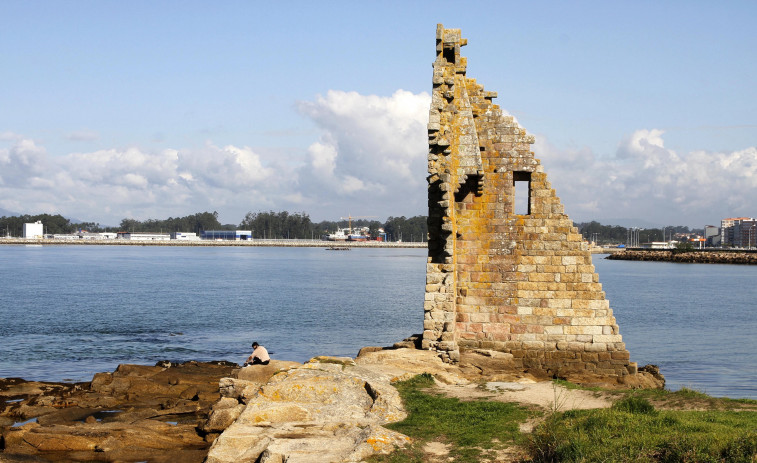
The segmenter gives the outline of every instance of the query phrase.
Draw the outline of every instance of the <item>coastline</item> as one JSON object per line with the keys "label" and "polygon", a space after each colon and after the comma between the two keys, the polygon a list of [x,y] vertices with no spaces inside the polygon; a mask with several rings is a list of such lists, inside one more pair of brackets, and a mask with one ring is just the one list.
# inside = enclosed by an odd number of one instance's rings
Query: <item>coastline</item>
{"label": "coastline", "polygon": [[[427,248],[427,242],[402,242],[354,241],[334,241],[287,239],[255,239],[247,241],[222,241],[200,240],[187,241],[179,240],[151,241],[125,240],[81,240],[47,239],[0,238],[0,245],[11,245],[46,246],[59,245],[74,246],[79,245],[86,246],[90,245],[99,246],[153,246],[176,247],[307,247],[333,248],[340,250],[355,248],[382,248],[387,249],[410,248]],[[623,251],[613,248],[590,247],[591,254],[615,254]]]}
{"label": "coastline", "polygon": [[[407,340],[390,347],[365,347],[354,357],[314,357],[305,363],[273,360],[270,365],[242,367],[226,361],[173,363],[162,361],[153,366],[121,364],[111,373],[96,373],[90,382],[71,384],[21,380],[17,378],[0,379],[0,430],[3,445],[0,455],[11,458],[44,457],[53,461],[179,461],[198,462],[269,461],[256,459],[264,452],[281,455],[308,449],[305,461],[318,461],[316,455],[329,454],[327,461],[361,461],[374,453],[388,453],[411,442],[408,437],[384,427],[408,416],[394,383],[423,374],[431,375],[446,394],[466,399],[482,399],[479,383],[485,382],[489,391],[484,395],[549,410],[556,390],[549,378],[514,369],[506,354],[484,351],[468,353],[465,365],[444,364],[434,352],[416,349],[413,342]],[[611,406],[611,392],[599,398],[596,392],[561,389],[571,400],[571,408],[602,408]],[[664,378],[641,372],[635,379],[628,377],[622,382],[613,380],[602,383],[611,389],[663,388]],[[257,453],[249,460],[248,452]],[[597,378],[583,378],[593,383]]]}
{"label": "coastline", "polygon": [[749,265],[757,265],[757,251],[692,251],[682,252],[674,250],[645,250],[631,249],[613,253],[605,258],[609,260],[650,261],[684,263],[738,264]]}
{"label": "coastline", "polygon": [[47,239],[0,238],[0,245],[10,245],[49,246],[54,245],[135,246],[201,247],[211,247],[215,246],[228,247],[286,247],[357,248],[427,248],[427,242],[396,242],[362,241],[333,241],[286,239],[258,239],[239,241],[185,240],[146,241],[132,240],[81,240]]}

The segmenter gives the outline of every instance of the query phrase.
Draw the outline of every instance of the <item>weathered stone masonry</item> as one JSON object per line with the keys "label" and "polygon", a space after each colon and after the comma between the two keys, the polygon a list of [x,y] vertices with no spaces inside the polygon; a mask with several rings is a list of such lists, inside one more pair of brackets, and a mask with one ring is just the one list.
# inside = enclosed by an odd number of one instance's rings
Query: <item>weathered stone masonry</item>
{"label": "weathered stone masonry", "polygon": [[[433,66],[433,91],[428,128],[429,255],[427,269],[423,347],[436,350],[445,361],[458,362],[461,349],[483,348],[512,353],[518,367],[545,371],[551,374],[578,372],[620,376],[636,372],[636,364],[631,362],[593,265],[588,247],[566,214],[539,161],[529,149],[535,139],[491,101],[497,96],[466,75],[467,60],[460,55],[460,48],[468,43],[457,29],[445,29],[439,24],[436,37],[436,59]],[[527,208],[516,215],[516,183],[522,186]]]}

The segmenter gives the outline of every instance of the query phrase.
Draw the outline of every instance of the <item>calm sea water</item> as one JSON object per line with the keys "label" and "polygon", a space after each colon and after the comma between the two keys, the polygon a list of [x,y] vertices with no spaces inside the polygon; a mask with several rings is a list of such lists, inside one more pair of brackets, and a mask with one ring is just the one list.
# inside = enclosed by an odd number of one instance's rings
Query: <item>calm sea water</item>
{"label": "calm sea water", "polygon": [[[0,377],[52,380],[89,380],[96,371],[111,371],[120,363],[153,363],[159,360],[245,360],[253,339],[268,347],[274,358],[303,361],[315,355],[355,355],[360,346],[387,345],[422,330],[425,249],[354,249],[347,252],[327,251],[321,248],[206,248],[75,246],[24,247],[0,245]],[[757,398],[757,358],[755,301],[757,297],[757,267],[608,261],[596,255],[594,261],[634,362],[659,364],[671,389],[689,386],[717,396]]]}

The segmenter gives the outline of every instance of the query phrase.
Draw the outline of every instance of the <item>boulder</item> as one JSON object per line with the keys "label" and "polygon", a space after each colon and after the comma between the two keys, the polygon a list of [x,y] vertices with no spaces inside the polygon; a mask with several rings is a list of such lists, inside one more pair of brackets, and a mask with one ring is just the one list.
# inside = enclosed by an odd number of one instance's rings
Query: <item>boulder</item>
{"label": "boulder", "polygon": [[290,463],[320,461],[361,461],[375,453],[387,453],[409,441],[406,436],[383,428],[382,424],[403,419],[406,415],[399,394],[389,381],[393,376],[357,365],[351,358],[337,357],[316,357],[305,364],[273,375],[248,402],[246,407],[237,420],[214,441],[207,458],[208,463],[234,462],[283,461]]}
{"label": "boulder", "polygon": [[470,381],[461,374],[461,370],[457,367],[443,362],[434,351],[409,348],[394,348],[366,352],[355,359],[357,365],[388,375],[394,380],[401,380],[408,379],[417,374],[428,373],[435,376],[440,381],[449,384],[466,384]]}
{"label": "boulder", "polygon": [[262,385],[262,383],[227,377],[221,379],[219,382],[219,389],[221,397],[235,399],[243,403],[248,403],[249,400],[256,395]]}
{"label": "boulder", "polygon": [[212,411],[208,420],[200,425],[201,430],[206,433],[216,433],[224,431],[227,428],[237,419],[245,408],[244,404],[236,403],[236,405],[232,407],[215,409]]}

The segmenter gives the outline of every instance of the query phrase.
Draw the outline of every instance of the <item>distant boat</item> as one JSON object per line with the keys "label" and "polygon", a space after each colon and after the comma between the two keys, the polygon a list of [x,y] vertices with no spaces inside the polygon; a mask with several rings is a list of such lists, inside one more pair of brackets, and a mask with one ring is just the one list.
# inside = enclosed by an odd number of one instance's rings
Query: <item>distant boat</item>
{"label": "distant boat", "polygon": [[357,229],[347,228],[340,228],[334,233],[322,235],[322,241],[368,241],[372,239],[368,227],[355,228]]}
{"label": "distant boat", "polygon": [[346,241],[349,237],[349,229],[339,229],[334,233],[328,234],[322,236],[322,240],[327,241]]}

